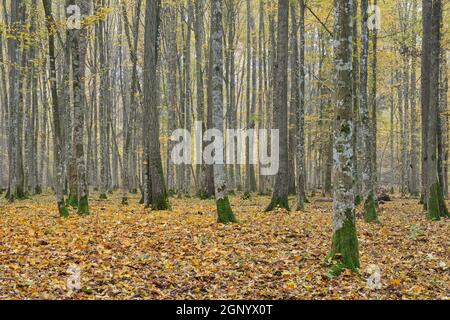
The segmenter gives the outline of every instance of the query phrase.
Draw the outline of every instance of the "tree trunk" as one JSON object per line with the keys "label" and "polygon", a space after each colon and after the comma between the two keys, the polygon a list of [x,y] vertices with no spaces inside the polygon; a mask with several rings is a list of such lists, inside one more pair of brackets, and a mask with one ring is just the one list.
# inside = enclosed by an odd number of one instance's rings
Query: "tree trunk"
{"label": "tree trunk", "polygon": [[334,42],[336,82],[335,103],[336,108],[334,126],[335,130],[334,149],[334,190],[333,233],[331,251],[329,256],[330,260],[338,260],[329,272],[333,274],[338,274],[345,268],[355,270],[359,268],[358,241],[356,231],[354,196],[353,188],[354,170],[353,145],[353,136],[352,87],[353,76],[352,67],[352,16],[352,8],[353,0],[336,1],[335,16]]}
{"label": "tree trunk", "polygon": [[[222,45],[223,37],[222,14],[222,0],[211,0],[211,47],[212,81],[211,87],[213,114],[213,120],[215,128],[223,133],[224,132],[223,109],[223,70]],[[214,181],[217,210],[219,223],[235,223],[236,219],[232,211],[230,203],[227,194],[227,189],[225,172],[225,168],[224,164],[215,163],[213,167],[214,169]]]}
{"label": "tree trunk", "polygon": [[[427,105],[428,115],[428,129],[426,145],[427,151],[427,208],[428,218],[432,220],[439,220],[441,217],[449,215],[442,195],[438,172],[438,128],[439,106],[439,76],[430,78],[424,89],[427,93],[428,99],[422,102]],[[423,37],[424,40],[423,51],[429,51],[429,69],[425,71],[432,75],[438,75],[440,67],[440,54],[441,26],[442,4],[440,0],[434,0],[423,4],[424,25],[423,28],[424,32]]]}
{"label": "tree trunk", "polygon": [[169,208],[169,203],[165,185],[161,158],[159,136],[160,127],[158,106],[159,92],[159,80],[157,68],[158,64],[159,38],[160,0],[146,0],[145,32],[144,57],[144,124],[143,128],[144,140],[144,203],[145,207],[155,210],[164,210]]}
{"label": "tree trunk", "polygon": [[289,210],[288,195],[288,177],[289,173],[288,162],[288,127],[287,84],[288,40],[289,0],[278,0],[278,38],[276,72],[276,99],[274,102],[274,112],[276,116],[276,129],[278,129],[280,137],[279,142],[279,169],[277,174],[271,202],[265,211],[270,211],[278,207]]}
{"label": "tree trunk", "polygon": [[360,91],[361,129],[361,135],[364,141],[364,147],[365,153],[362,162],[363,167],[362,170],[364,202],[364,218],[366,222],[376,221],[377,219],[376,196],[373,184],[373,175],[374,175],[372,162],[373,156],[372,150],[374,137],[372,135],[369,113],[368,98],[368,51],[369,47],[368,12],[368,0],[361,0],[362,28],[361,34],[362,40],[361,65],[360,84]]}
{"label": "tree trunk", "polygon": [[50,66],[50,79],[52,103],[53,122],[54,142],[54,150],[56,170],[55,188],[58,208],[60,215],[64,217],[68,216],[68,211],[65,206],[63,190],[63,172],[64,160],[62,155],[63,153],[63,138],[61,126],[61,115],[58,103],[57,88],[56,67],[55,52],[54,29],[52,13],[51,9],[52,5],[51,0],[43,0],[43,3],[46,17],[46,21],[48,32],[48,51]]}
{"label": "tree trunk", "polygon": [[[412,29],[412,39],[411,62],[411,69],[410,102],[411,126],[410,134],[411,140],[411,170],[410,191],[411,195],[415,197],[419,195],[419,174],[418,167],[419,161],[418,152],[417,121],[417,110],[416,106],[417,86],[416,84],[417,80],[416,76],[417,56],[417,50],[416,46],[417,40],[417,36],[414,26]],[[413,16],[412,21],[412,25],[415,26],[417,19],[417,0],[413,0],[413,7],[412,12]]]}

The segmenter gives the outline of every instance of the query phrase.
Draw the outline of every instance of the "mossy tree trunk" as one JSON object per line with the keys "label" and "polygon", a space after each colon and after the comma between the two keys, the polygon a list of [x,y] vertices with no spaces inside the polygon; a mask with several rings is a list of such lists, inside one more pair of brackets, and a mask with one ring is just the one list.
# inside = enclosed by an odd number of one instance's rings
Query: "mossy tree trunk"
{"label": "mossy tree trunk", "polygon": [[[213,121],[214,127],[224,133],[223,108],[223,53],[222,45],[223,37],[222,14],[222,0],[212,0],[211,7],[211,49],[212,77],[211,89],[213,112]],[[214,182],[218,219],[218,223],[232,223],[236,222],[227,194],[227,186],[225,172],[225,165],[222,163],[214,163],[213,169],[214,171]]]}
{"label": "mossy tree trunk", "polygon": [[337,6],[335,10],[335,27],[334,34],[335,38],[334,59],[335,71],[337,75],[336,84],[335,118],[334,161],[334,182],[333,231],[332,244],[329,259],[336,262],[331,272],[339,273],[343,269],[355,270],[359,268],[359,261],[358,244],[355,221],[354,188],[353,125],[352,100],[352,83],[353,79],[352,62],[353,47],[352,38],[352,26],[353,22],[352,9],[353,0],[336,1]]}
{"label": "mossy tree trunk", "polygon": [[[435,76],[428,79],[422,84],[427,100],[422,101],[422,107],[426,109],[428,115],[426,119],[428,121],[426,146],[422,146],[427,149],[427,196],[426,201],[428,218],[432,220],[439,220],[441,217],[450,216],[444,200],[438,173],[438,162],[439,152],[437,144],[438,139],[439,105],[439,77]],[[422,56],[422,64],[429,65],[429,71],[423,70],[433,75],[439,74],[440,62],[440,52],[442,5],[441,0],[435,0],[424,3],[423,13],[424,17],[423,36],[424,41],[423,50],[429,53]]]}

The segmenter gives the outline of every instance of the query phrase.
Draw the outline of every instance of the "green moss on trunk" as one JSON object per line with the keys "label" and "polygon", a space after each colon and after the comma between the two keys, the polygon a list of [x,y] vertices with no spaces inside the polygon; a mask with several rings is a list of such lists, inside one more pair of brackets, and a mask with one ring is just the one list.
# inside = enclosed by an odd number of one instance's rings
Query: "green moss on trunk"
{"label": "green moss on trunk", "polygon": [[354,219],[350,218],[355,215],[351,212],[347,212],[345,221],[342,227],[333,234],[331,251],[327,258],[327,260],[335,262],[333,266],[330,270],[330,275],[336,276],[340,274],[342,270],[349,269],[356,272],[360,265],[359,260],[358,241]]}
{"label": "green moss on trunk", "polygon": [[77,207],[78,209],[78,199],[76,194],[70,193],[66,201],[66,205],[76,209]]}
{"label": "green moss on trunk", "polygon": [[286,197],[273,197],[270,203],[266,209],[264,210],[267,212],[271,211],[277,208],[283,208],[289,211],[290,211],[288,199],[287,195]]}
{"label": "green moss on trunk", "polygon": [[440,216],[439,189],[439,185],[437,181],[433,183],[429,191],[429,197],[427,203],[427,215],[430,220],[440,220]]}
{"label": "green moss on trunk", "polygon": [[431,220],[440,220],[441,217],[446,217],[450,216],[449,212],[442,194],[439,182],[437,180],[430,188],[429,193],[429,197],[427,203],[427,217]]}
{"label": "green moss on trunk", "polygon": [[64,201],[60,202],[58,202],[58,208],[60,216],[60,217],[67,218],[69,216],[69,212],[67,208],[64,204]]}
{"label": "green moss on trunk", "polygon": [[438,198],[439,202],[440,212],[441,217],[449,217],[450,215],[450,214],[446,205],[443,192],[439,182],[438,185]]}
{"label": "green moss on trunk", "polygon": [[79,203],[78,210],[78,214],[81,215],[88,215],[89,213],[88,197],[87,195],[85,196],[80,198]]}
{"label": "green moss on trunk", "polygon": [[359,194],[355,196],[355,206],[357,206],[361,204],[362,200],[360,195]]}
{"label": "green moss on trunk", "polygon": [[29,199],[29,198],[24,191],[24,190],[21,185],[17,186],[16,193],[16,199],[18,200],[22,200]]}
{"label": "green moss on trunk", "polygon": [[151,209],[154,210],[169,210],[170,208],[170,206],[167,195],[164,191],[163,193],[162,193],[156,197],[153,197],[151,203]]}
{"label": "green moss on trunk", "polygon": [[233,214],[231,206],[228,197],[224,197],[223,199],[219,199],[216,201],[218,216],[218,222],[226,224],[231,223],[236,223],[237,221],[235,215]]}
{"label": "green moss on trunk", "polygon": [[364,221],[369,223],[378,221],[377,210],[375,199],[373,191],[371,191],[368,196],[364,204]]}

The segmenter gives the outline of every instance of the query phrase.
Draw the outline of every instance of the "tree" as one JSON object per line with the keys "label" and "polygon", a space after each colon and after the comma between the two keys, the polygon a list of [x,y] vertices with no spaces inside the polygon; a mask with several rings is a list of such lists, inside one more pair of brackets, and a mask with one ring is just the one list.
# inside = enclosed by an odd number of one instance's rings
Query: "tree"
{"label": "tree", "polygon": [[337,260],[331,271],[335,274],[346,268],[353,270],[359,269],[359,262],[358,241],[356,231],[354,195],[353,189],[354,177],[353,137],[354,129],[352,107],[352,89],[353,75],[352,64],[353,44],[351,35],[353,22],[352,10],[353,0],[335,1],[334,44],[334,66],[336,74],[335,93],[335,118],[334,122],[335,134],[333,155],[334,163],[334,178],[333,233],[331,251],[329,255],[329,260]]}
{"label": "tree", "polygon": [[[83,215],[89,214],[88,189],[86,170],[84,147],[84,125],[85,121],[84,117],[85,101],[85,83],[84,85],[86,70],[87,32],[86,26],[82,24],[80,29],[73,28],[69,32],[69,39],[71,43],[72,67],[72,87],[74,99],[73,105],[74,109],[73,152],[76,158],[78,189],[78,214]],[[86,0],[70,0],[68,5],[78,5],[81,15],[87,15],[90,11],[90,1]]]}
{"label": "tree", "polygon": [[158,107],[159,93],[159,89],[158,82],[159,80],[157,68],[158,64],[159,40],[160,6],[160,0],[146,0],[146,7],[145,29],[144,52],[144,118],[143,122],[144,146],[144,203],[145,207],[155,210],[164,210],[169,208],[169,202],[165,184],[160,151],[159,132],[160,127]]}
{"label": "tree", "polygon": [[417,21],[417,0],[413,0],[412,19],[412,28],[411,26],[412,34],[411,62],[410,97],[411,123],[411,138],[410,142],[411,146],[411,176],[410,191],[411,195],[415,197],[419,195],[419,162],[418,151],[421,145],[418,143],[417,124],[417,108],[416,110],[417,81],[416,72],[418,51],[416,47],[417,41],[416,23]]}
{"label": "tree", "polygon": [[20,38],[19,34],[21,21],[21,16],[20,11],[22,3],[18,1],[10,1],[10,13],[9,28],[13,35],[8,40],[8,54],[11,67],[9,69],[9,154],[9,186],[7,195],[10,202],[14,202],[17,197],[19,199],[24,197],[24,192],[20,177],[21,175],[20,161],[22,154],[20,146],[19,113],[19,104],[21,103],[19,96],[20,73],[18,67],[20,56],[20,48],[19,44]]}
{"label": "tree", "polygon": [[[224,132],[223,111],[223,54],[222,45],[223,37],[222,14],[223,5],[221,0],[212,0],[211,7],[211,53],[212,75],[212,91],[213,121],[215,128],[223,133]],[[213,167],[214,173],[214,178],[215,194],[218,218],[218,223],[232,223],[236,222],[227,194],[227,186],[225,172],[225,168],[223,164],[215,163]]]}
{"label": "tree", "polygon": [[365,154],[362,163],[363,167],[362,170],[364,202],[364,218],[366,222],[376,221],[377,219],[376,196],[374,188],[374,175],[376,174],[373,170],[372,159],[373,161],[373,154],[372,149],[374,146],[373,142],[375,138],[372,134],[373,130],[371,130],[368,100],[368,53],[369,45],[368,12],[368,0],[361,0],[362,25],[361,29],[362,49],[361,53],[360,98],[361,122],[361,134],[363,138],[363,142]]}
{"label": "tree", "polygon": [[288,126],[287,115],[288,111],[287,96],[287,89],[288,41],[289,7],[289,0],[278,0],[278,33],[277,56],[277,61],[275,65],[276,73],[276,98],[274,102],[274,113],[276,116],[276,127],[279,131],[280,136],[279,145],[279,170],[277,174],[271,201],[265,211],[270,211],[278,207],[289,210],[288,195],[289,187],[288,182]]}
{"label": "tree", "polygon": [[[128,44],[129,55],[132,62],[131,93],[129,98],[130,104],[129,108],[124,107],[124,123],[123,164],[122,174],[123,178],[123,189],[122,204],[128,204],[128,192],[131,186],[131,182],[133,178],[133,171],[131,166],[133,158],[130,154],[131,152],[133,133],[133,126],[136,121],[136,111],[141,99],[138,99],[139,90],[138,89],[138,74],[137,67],[138,61],[137,54],[137,50],[139,38],[139,29],[140,25],[139,21],[141,12],[142,0],[138,0],[136,5],[134,19],[132,26],[130,25],[127,14],[125,2],[122,2],[122,14],[125,24],[125,32]],[[131,31],[133,31],[133,39],[131,36]]]}
{"label": "tree", "polygon": [[423,35],[422,60],[422,114],[426,117],[422,120],[428,122],[425,144],[422,148],[426,148],[426,167],[422,168],[427,171],[426,176],[426,190],[425,199],[427,208],[428,218],[432,220],[438,220],[444,216],[450,216],[446,206],[441,189],[441,183],[438,176],[438,150],[437,146],[438,132],[439,102],[439,77],[430,77],[430,75],[438,75],[440,67],[440,52],[442,4],[440,0],[432,1],[423,1]]}
{"label": "tree", "polygon": [[[246,32],[246,70],[247,74],[246,81],[246,122],[245,131],[253,130],[255,125],[254,121],[255,103],[256,69],[254,54],[254,49],[252,46],[252,41],[254,33],[254,23],[251,8],[251,1],[247,0],[246,3],[247,25]],[[253,150],[250,142],[252,138],[249,135],[245,142],[246,147],[245,152],[246,167],[245,188],[245,193],[247,196],[256,189],[256,182],[254,166],[249,159],[253,157]]]}
{"label": "tree", "polygon": [[[204,5],[203,0],[197,0],[194,4],[194,23],[195,45],[195,55],[196,61],[195,65],[196,71],[196,83],[197,105],[197,121],[202,121],[202,137],[206,127],[204,126],[205,105],[204,83],[203,60],[203,54],[204,32],[204,22],[203,18],[204,10]],[[202,192],[204,178],[203,177],[205,168],[202,164],[198,164],[196,168],[197,186],[197,194],[201,196]]]}
{"label": "tree", "polygon": [[65,205],[63,189],[63,170],[64,166],[63,151],[63,137],[61,125],[61,118],[60,107],[58,103],[56,67],[55,52],[55,42],[54,35],[56,31],[52,14],[52,4],[51,0],[43,0],[43,4],[46,17],[46,23],[48,31],[48,53],[50,72],[50,79],[52,104],[54,139],[54,143],[56,171],[55,189],[56,193],[57,204],[60,215],[64,217],[68,216],[68,211]]}
{"label": "tree", "polygon": [[[299,94],[298,105],[296,109],[297,129],[297,148],[296,152],[297,178],[297,210],[303,210],[306,199],[305,191],[306,183],[305,144],[305,122],[304,118],[305,114],[305,43],[305,5],[304,0],[300,0],[300,38],[299,59],[296,66],[299,89]],[[295,87],[294,90],[298,90]]]}

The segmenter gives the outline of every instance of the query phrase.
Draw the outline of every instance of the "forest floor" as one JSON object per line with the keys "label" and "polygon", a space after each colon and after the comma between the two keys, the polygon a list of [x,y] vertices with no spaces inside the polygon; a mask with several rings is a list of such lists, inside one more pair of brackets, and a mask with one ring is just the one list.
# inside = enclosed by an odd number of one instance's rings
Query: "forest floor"
{"label": "forest floor", "polygon": [[[360,250],[361,268],[359,273],[344,272],[341,276],[334,278],[327,276],[328,267],[323,263],[330,247],[332,202],[321,199],[312,199],[305,212],[288,212],[281,210],[269,213],[262,212],[270,197],[253,196],[245,201],[237,195],[230,198],[239,223],[231,225],[216,224],[214,200],[201,201],[195,198],[171,199],[172,212],[147,212],[133,198],[129,206],[120,206],[120,194],[111,195],[107,201],[97,201],[95,193],[91,197],[91,216],[80,217],[73,211],[68,219],[58,218],[53,196],[45,195],[10,204],[0,199],[0,299],[446,299],[450,299],[450,220],[428,221],[417,200],[398,199],[380,205],[379,212],[380,224],[365,224],[359,214],[357,225]],[[82,290],[68,294],[67,279],[71,277],[69,266],[79,266]],[[371,264],[380,267],[381,289],[370,289],[367,283]]]}

